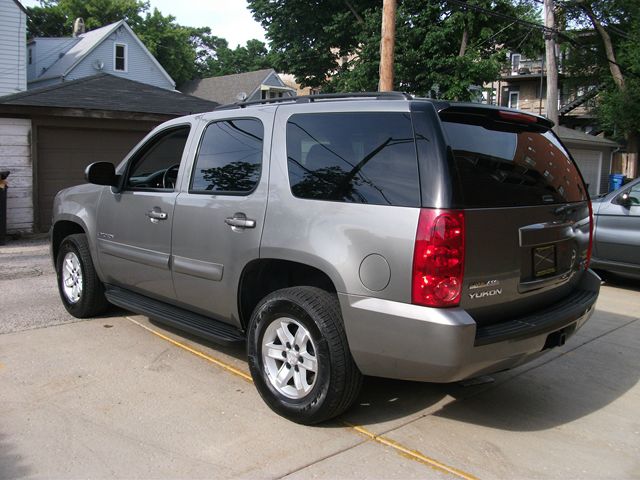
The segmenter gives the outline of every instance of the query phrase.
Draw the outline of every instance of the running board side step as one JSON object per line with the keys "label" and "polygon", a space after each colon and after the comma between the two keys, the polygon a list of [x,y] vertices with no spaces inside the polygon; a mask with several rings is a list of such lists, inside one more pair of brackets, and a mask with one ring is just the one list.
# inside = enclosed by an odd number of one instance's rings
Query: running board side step
{"label": "running board side step", "polygon": [[105,296],[109,302],[119,307],[147,316],[152,319],[172,327],[176,328],[221,345],[230,345],[245,342],[245,337],[239,330],[228,324],[147,297],[127,290],[112,286],[106,286]]}

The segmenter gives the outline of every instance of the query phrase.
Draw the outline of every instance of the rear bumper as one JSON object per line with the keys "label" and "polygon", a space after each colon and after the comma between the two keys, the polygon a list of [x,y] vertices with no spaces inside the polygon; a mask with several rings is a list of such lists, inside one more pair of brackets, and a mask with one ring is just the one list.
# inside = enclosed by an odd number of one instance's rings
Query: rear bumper
{"label": "rear bumper", "polygon": [[580,294],[574,295],[572,301],[562,302],[554,308],[550,308],[529,317],[516,319],[509,323],[512,328],[503,329],[489,339],[486,332],[478,331],[475,321],[461,308],[436,309],[372,298],[339,294],[348,339],[355,362],[364,374],[391,378],[447,383],[515,367],[533,359],[542,353],[550,333],[561,331],[568,337],[577,331],[592,315],[600,286],[600,279],[591,271],[587,271],[579,284]]}

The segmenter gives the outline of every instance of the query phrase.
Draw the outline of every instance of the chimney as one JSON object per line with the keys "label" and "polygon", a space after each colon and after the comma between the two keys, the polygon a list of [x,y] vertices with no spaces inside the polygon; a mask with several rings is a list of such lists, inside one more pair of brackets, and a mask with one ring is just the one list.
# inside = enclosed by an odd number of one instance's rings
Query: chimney
{"label": "chimney", "polygon": [[82,18],[78,18],[74,21],[73,28],[73,37],[77,37],[80,35],[85,33],[85,26],[84,22]]}

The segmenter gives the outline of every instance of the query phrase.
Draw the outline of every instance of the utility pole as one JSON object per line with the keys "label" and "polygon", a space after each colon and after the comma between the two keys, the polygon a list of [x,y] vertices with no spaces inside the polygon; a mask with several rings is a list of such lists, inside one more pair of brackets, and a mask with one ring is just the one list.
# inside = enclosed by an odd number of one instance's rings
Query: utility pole
{"label": "utility pole", "polygon": [[396,25],[396,0],[383,0],[383,7],[381,35],[380,56],[379,85],[379,91],[392,91],[394,87],[394,53]]}
{"label": "utility pole", "polygon": [[556,57],[556,40],[557,36],[556,29],[554,0],[544,0],[544,11],[545,29],[544,33],[545,45],[545,56],[547,72],[547,92],[546,115],[557,127],[559,118],[558,113],[558,71]]}

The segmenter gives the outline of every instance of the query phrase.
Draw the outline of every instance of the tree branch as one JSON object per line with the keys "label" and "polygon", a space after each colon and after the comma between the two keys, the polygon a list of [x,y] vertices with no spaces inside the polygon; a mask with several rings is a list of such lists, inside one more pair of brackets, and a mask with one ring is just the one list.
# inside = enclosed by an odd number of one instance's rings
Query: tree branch
{"label": "tree branch", "polygon": [[345,3],[351,12],[355,17],[358,23],[364,23],[362,16],[360,16],[353,6],[349,0],[344,0]]}

